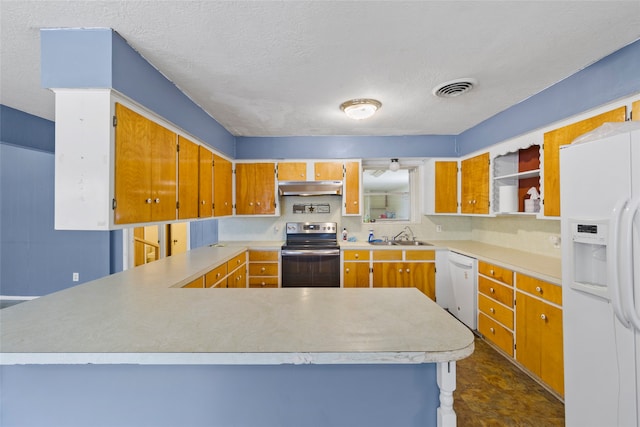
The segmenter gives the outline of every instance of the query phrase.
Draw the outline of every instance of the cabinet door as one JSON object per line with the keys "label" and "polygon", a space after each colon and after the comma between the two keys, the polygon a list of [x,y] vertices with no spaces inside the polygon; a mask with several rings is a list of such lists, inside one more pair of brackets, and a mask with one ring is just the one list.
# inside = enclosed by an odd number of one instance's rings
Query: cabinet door
{"label": "cabinet door", "polygon": [[373,287],[401,287],[403,282],[404,265],[400,262],[373,262]]}
{"label": "cabinet door", "polygon": [[116,109],[117,125],[115,129],[115,158],[114,181],[114,197],[116,201],[114,212],[114,220],[116,224],[138,223],[149,222],[151,217],[151,164],[150,160],[151,152],[151,143],[147,137],[150,121],[144,117],[125,107],[120,104],[116,103]]}
{"label": "cabinet door", "polygon": [[544,212],[545,216],[560,216],[560,185],[559,152],[560,146],[571,143],[577,137],[593,130],[606,122],[621,122],[625,121],[626,113],[626,107],[620,107],[616,109],[546,133],[544,135],[544,205]]}
{"label": "cabinet door", "polygon": [[418,289],[428,297],[434,301],[436,300],[435,291],[435,263],[423,262],[404,263],[404,270],[405,274],[404,279],[404,287],[414,287]]}
{"label": "cabinet door", "polygon": [[632,103],[632,120],[636,121],[640,121],[640,100],[639,100]]}
{"label": "cabinet door", "polygon": [[343,287],[348,288],[358,287],[359,288],[369,288],[369,264],[364,262],[344,262],[343,277],[344,280]]}
{"label": "cabinet door", "polygon": [[314,180],[343,180],[343,166],[342,162],[316,162],[314,165]]}
{"label": "cabinet door", "polygon": [[255,193],[257,184],[254,180],[254,168],[253,164],[238,163],[236,166],[236,170],[235,174],[236,178],[236,192],[235,196],[236,214],[239,215],[252,215],[255,211]]}
{"label": "cabinet door", "polygon": [[118,224],[135,223],[172,220],[176,218],[177,175],[176,170],[176,134],[116,102],[116,115],[118,122],[115,133],[114,197],[116,201],[114,212],[114,222]]}
{"label": "cabinet door", "polygon": [[306,174],[307,168],[307,164],[304,162],[282,162],[278,164],[278,181],[304,181],[307,179]]}
{"label": "cabinet door", "polygon": [[259,163],[254,165],[254,178],[255,180],[252,185],[256,186],[255,199],[255,214],[275,214],[275,163]]}
{"label": "cabinet door", "polygon": [[564,383],[563,378],[563,346],[562,323],[562,311],[558,308],[518,291],[517,296],[516,323],[516,359],[559,393],[563,394]]}
{"label": "cabinet door", "polygon": [[458,162],[454,161],[439,161],[435,163],[435,213],[457,213],[457,185],[458,187],[457,176]]}
{"label": "cabinet door", "polygon": [[213,214],[213,153],[203,146],[199,146],[199,204],[198,217],[211,217]]}
{"label": "cabinet door", "polygon": [[360,162],[345,162],[345,174],[344,183],[345,193],[344,197],[345,201],[345,215],[361,215],[360,204]]}
{"label": "cabinet door", "polygon": [[461,212],[471,214],[489,214],[489,153],[485,153],[465,160],[461,161],[461,177],[462,183],[461,206]]}
{"label": "cabinet door", "polygon": [[153,122],[150,122],[149,129],[149,136],[152,146],[151,156],[152,166],[151,170],[152,174],[151,180],[153,205],[151,221],[166,221],[176,219],[177,183],[176,158],[177,150],[177,141],[176,134],[161,126]]}
{"label": "cabinet door", "polygon": [[232,215],[233,202],[232,197],[232,178],[233,174],[231,162],[219,156],[214,154],[214,192],[213,196],[214,204],[214,216],[227,216]]}
{"label": "cabinet door", "polygon": [[186,138],[179,136],[178,141],[179,146],[178,153],[178,219],[198,218],[199,190],[198,186],[199,182],[199,177],[198,173],[199,165],[199,146]]}

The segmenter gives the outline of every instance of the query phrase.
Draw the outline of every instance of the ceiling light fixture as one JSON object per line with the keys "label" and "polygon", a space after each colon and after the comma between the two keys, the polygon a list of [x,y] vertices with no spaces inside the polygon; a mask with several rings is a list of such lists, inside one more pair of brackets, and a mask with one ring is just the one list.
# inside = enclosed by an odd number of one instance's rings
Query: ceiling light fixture
{"label": "ceiling light fixture", "polygon": [[389,170],[393,171],[394,172],[399,170],[400,169],[400,165],[398,160],[396,157],[395,159],[391,159],[389,166]]}
{"label": "ceiling light fixture", "polygon": [[366,119],[374,115],[378,109],[380,109],[382,105],[379,101],[372,99],[352,99],[341,104],[340,108],[350,119],[359,120]]}

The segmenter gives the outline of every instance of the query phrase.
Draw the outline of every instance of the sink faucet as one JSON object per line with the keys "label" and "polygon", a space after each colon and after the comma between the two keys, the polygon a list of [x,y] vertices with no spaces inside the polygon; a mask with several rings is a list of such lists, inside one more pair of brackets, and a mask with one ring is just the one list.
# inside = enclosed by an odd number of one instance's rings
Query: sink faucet
{"label": "sink faucet", "polygon": [[405,228],[399,233],[393,237],[393,241],[398,240],[398,237],[400,237],[404,235],[405,240],[409,241],[409,236],[406,232],[405,230],[409,230],[408,231],[411,235],[411,240],[414,241],[415,241],[415,236],[413,232],[410,228],[409,226],[405,226]]}

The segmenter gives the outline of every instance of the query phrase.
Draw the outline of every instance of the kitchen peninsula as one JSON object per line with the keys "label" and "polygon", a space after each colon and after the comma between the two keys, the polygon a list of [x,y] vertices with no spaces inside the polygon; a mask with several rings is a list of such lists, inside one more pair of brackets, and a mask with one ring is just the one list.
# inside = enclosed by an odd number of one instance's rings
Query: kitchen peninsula
{"label": "kitchen peninsula", "polygon": [[188,289],[173,287],[206,273],[213,265],[235,258],[247,248],[206,246],[5,309],[0,312],[3,407],[2,425],[137,425],[371,425],[455,425],[452,393],[455,388],[455,363],[473,352],[473,334],[416,289]]}

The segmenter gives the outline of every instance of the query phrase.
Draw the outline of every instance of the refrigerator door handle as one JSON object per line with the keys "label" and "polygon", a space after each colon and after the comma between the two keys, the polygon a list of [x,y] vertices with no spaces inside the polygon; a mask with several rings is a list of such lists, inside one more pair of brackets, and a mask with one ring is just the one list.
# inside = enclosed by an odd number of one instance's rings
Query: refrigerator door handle
{"label": "refrigerator door handle", "polygon": [[637,330],[640,330],[640,316],[635,305],[634,290],[633,250],[633,222],[640,208],[640,197],[629,202],[626,206],[622,214],[621,219],[620,230],[621,242],[619,254],[620,264],[620,282],[622,302],[626,316],[631,322]]}
{"label": "refrigerator door handle", "polygon": [[620,323],[627,328],[631,328],[630,322],[625,314],[622,302],[622,295],[621,283],[619,279],[619,257],[620,253],[619,250],[620,238],[621,218],[628,201],[627,199],[623,199],[616,204],[613,210],[610,222],[609,237],[607,244],[607,278],[609,295],[613,310]]}

